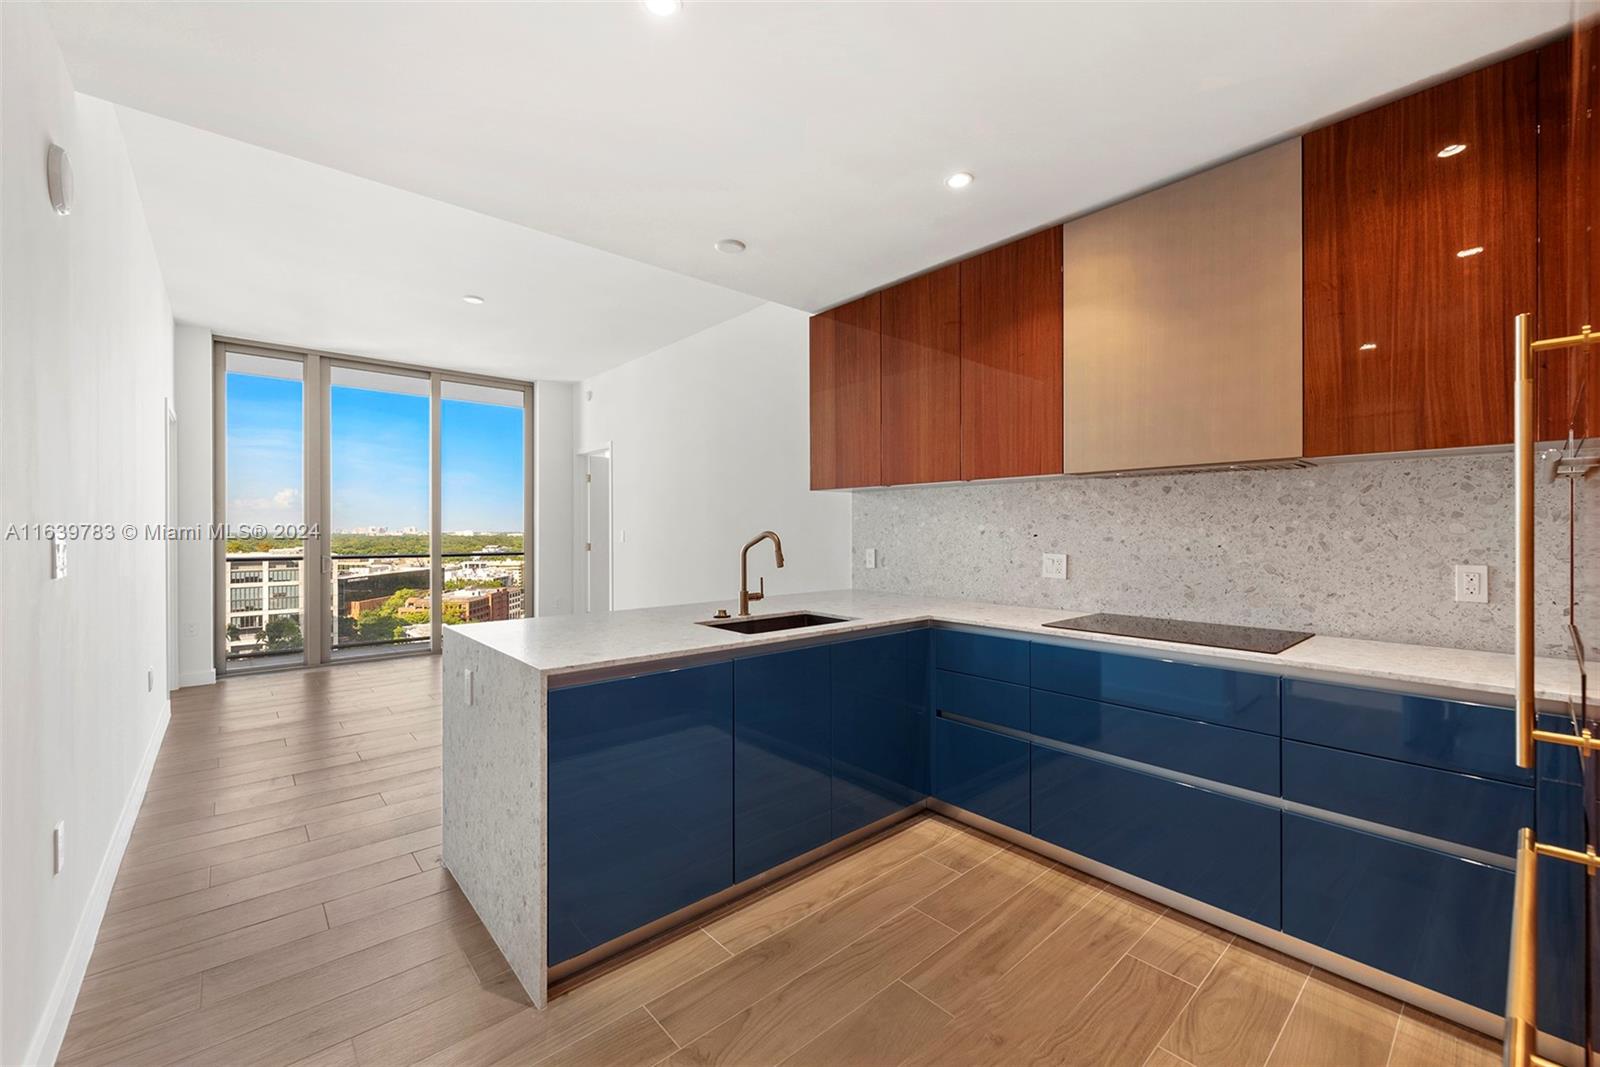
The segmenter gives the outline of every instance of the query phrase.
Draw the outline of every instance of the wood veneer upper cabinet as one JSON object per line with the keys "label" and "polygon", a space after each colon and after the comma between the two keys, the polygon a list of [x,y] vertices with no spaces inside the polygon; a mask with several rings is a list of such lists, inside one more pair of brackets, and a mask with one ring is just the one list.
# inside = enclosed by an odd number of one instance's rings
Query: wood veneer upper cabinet
{"label": "wood veneer upper cabinet", "polygon": [[1285,459],[1302,454],[1301,153],[1295,138],[1064,225],[1065,441],[1069,474]]}
{"label": "wood veneer upper cabinet", "polygon": [[1061,229],[1054,227],[960,262],[961,298],[961,477],[971,479],[1050,474],[1063,472]]}
{"label": "wood veneer upper cabinet", "polygon": [[[1571,335],[1586,325],[1600,329],[1600,23],[1577,35],[1553,42],[1539,51],[1539,117],[1538,150],[1539,186],[1538,302],[1534,333],[1537,338]],[[1595,355],[1563,350],[1538,355],[1539,439],[1564,440],[1570,429],[1578,438],[1600,433],[1600,376]]]}
{"label": "wood veneer upper cabinet", "polygon": [[880,453],[880,295],[875,293],[810,318],[810,413],[811,487],[816,490],[882,485]]}
{"label": "wood veneer upper cabinet", "polygon": [[[1535,305],[1535,261],[1537,56],[1529,52],[1311,133],[1303,138],[1305,455],[1320,456],[1498,444],[1511,440],[1510,345],[1512,316]],[[1466,148],[1443,158],[1438,153],[1455,144]]]}
{"label": "wood veneer upper cabinet", "polygon": [[961,476],[960,427],[961,422],[960,265],[951,265],[881,291],[881,442],[883,482],[892,485],[958,480]]}

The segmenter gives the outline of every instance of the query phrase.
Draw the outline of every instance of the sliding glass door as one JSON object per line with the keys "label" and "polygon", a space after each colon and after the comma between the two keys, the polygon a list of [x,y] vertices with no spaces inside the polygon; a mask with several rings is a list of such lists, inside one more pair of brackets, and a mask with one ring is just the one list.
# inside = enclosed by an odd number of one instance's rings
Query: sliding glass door
{"label": "sliding glass door", "polygon": [[330,560],[327,582],[333,624],[328,631],[332,656],[353,650],[369,652],[405,646],[430,647],[432,638],[430,485],[431,383],[429,374],[405,374],[335,363],[328,372],[328,504]]}
{"label": "sliding glass door", "polygon": [[523,443],[526,427],[524,391],[445,379],[441,384],[440,423],[442,548],[444,625],[455,625],[522,617],[529,599],[524,566],[525,552],[526,470]]}
{"label": "sliding glass door", "polygon": [[305,564],[305,390],[303,361],[232,350],[220,359],[224,449],[222,511],[224,530],[217,636],[219,664],[294,665],[305,662],[302,610]]}
{"label": "sliding glass door", "polygon": [[220,671],[334,662],[349,658],[440,649],[441,627],[519,618],[531,613],[531,385],[364,360],[221,342],[216,346],[217,512],[228,533],[218,551],[217,660]]}

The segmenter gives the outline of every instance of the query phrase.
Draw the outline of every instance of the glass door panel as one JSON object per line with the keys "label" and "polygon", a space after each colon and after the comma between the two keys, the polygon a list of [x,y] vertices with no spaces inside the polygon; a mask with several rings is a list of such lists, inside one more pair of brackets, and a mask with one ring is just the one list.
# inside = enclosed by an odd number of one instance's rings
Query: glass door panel
{"label": "glass door panel", "polygon": [[430,378],[337,363],[329,367],[328,420],[328,506],[331,558],[328,595],[332,617],[328,630],[331,653],[370,652],[430,644],[432,611],[430,524]]}
{"label": "glass door panel", "polygon": [[298,360],[231,351],[224,356],[223,446],[225,458],[225,543],[219,638],[225,671],[257,666],[280,666],[304,663],[303,619],[305,555],[304,472],[304,365]]}
{"label": "glass door panel", "polygon": [[441,502],[441,547],[444,583],[442,622],[447,626],[522,617],[527,613],[528,588],[524,571],[525,464],[525,390],[445,380],[441,384],[440,418]]}

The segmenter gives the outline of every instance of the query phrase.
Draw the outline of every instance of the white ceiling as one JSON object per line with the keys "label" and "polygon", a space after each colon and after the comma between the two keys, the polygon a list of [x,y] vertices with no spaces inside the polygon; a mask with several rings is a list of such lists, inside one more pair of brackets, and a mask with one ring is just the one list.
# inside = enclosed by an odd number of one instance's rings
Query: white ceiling
{"label": "white ceiling", "polygon": [[[50,11],[78,89],[96,96],[756,296],[812,311],[1200,167],[1556,29],[1568,19],[1567,1],[1470,3],[688,3],[677,17],[660,20],[636,4],[58,3]],[[375,311],[403,311],[493,285],[467,276],[526,252],[514,293],[476,309],[450,306],[428,342],[446,344],[459,314],[498,315],[504,354],[532,327],[542,359],[635,349],[640,339],[742,311],[736,299],[655,274],[625,288],[626,303],[594,319],[624,267],[533,235],[516,240],[479,217],[458,214],[460,233],[437,210],[343,178],[337,203],[321,206],[315,192],[336,182],[289,163],[129,114],[139,176],[174,286],[242,318],[268,294],[313,305],[350,301],[350,284]],[[406,257],[411,216],[428,216],[425,235],[450,254]],[[977,174],[971,188],[952,194],[941,180],[959,168]],[[710,246],[724,236],[749,242],[744,256],[722,256]],[[191,201],[203,168],[230,180]],[[584,314],[564,316],[572,286],[590,291]],[[387,297],[368,288],[390,271],[404,275]],[[240,291],[228,271],[250,272],[256,292]],[[348,348],[367,337],[350,317]],[[264,244],[278,254],[242,267]],[[549,314],[566,325],[548,337]]]}
{"label": "white ceiling", "polygon": [[[117,110],[176,318],[235,336],[524,379],[580,379],[622,363],[757,306],[756,298],[422,196],[126,108]],[[469,292],[486,300],[476,307],[461,300]]]}

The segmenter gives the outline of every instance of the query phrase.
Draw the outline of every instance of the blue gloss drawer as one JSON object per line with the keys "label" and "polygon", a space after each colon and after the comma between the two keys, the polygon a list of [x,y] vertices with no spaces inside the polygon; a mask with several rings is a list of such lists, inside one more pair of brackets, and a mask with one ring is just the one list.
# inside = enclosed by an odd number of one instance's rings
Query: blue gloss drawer
{"label": "blue gloss drawer", "polygon": [[933,770],[934,795],[946,802],[1024,832],[1030,830],[1030,743],[945,719],[934,719]]}
{"label": "blue gloss drawer", "polygon": [[1534,790],[1489,778],[1463,774],[1285,740],[1283,744],[1283,797],[1300,803],[1491,852],[1513,855],[1518,829],[1535,824]]}
{"label": "blue gloss drawer", "polygon": [[934,675],[933,692],[934,710],[1026,732],[1029,727],[1029,691],[1026,687],[938,669]]}
{"label": "blue gloss drawer", "polygon": [[1151,658],[1114,654],[1041,642],[1035,642],[1031,653],[1031,684],[1035,688],[1276,735],[1279,730],[1279,679],[1275,676],[1241,672]]}
{"label": "blue gloss drawer", "polygon": [[1271,736],[1043,691],[1032,691],[1032,733],[1070,744],[1275,796],[1279,793],[1279,740]]}
{"label": "blue gloss drawer", "polygon": [[1514,713],[1508,708],[1300,680],[1284,681],[1283,736],[1288,738],[1442,769],[1492,777],[1521,784],[1532,784],[1532,772],[1515,767]]}
{"label": "blue gloss drawer", "polygon": [[936,667],[965,674],[1023,685],[1029,682],[1029,641],[1022,639],[939,629],[934,631],[934,662]]}
{"label": "blue gloss drawer", "polygon": [[1283,817],[1283,932],[1497,1014],[1504,1006],[1513,886],[1512,872],[1286,812]]}
{"label": "blue gloss drawer", "polygon": [[1118,869],[1273,928],[1279,925],[1280,812],[1276,809],[1037,745],[1033,746],[1033,835]]}

